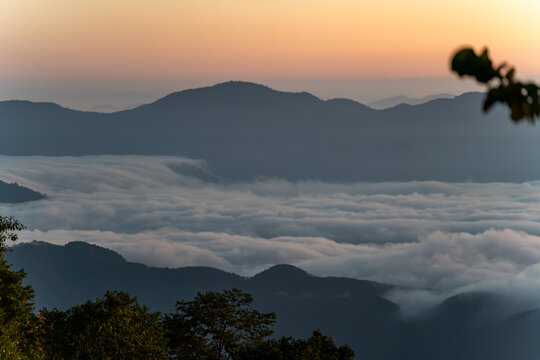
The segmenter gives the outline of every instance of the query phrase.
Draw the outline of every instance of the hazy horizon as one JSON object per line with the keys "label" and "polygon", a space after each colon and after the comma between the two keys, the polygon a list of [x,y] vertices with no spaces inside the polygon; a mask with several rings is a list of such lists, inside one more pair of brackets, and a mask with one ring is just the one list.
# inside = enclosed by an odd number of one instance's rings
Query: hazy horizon
{"label": "hazy horizon", "polygon": [[518,77],[526,79],[540,76],[540,46],[535,35],[535,14],[540,13],[540,3],[530,0],[515,1],[510,8],[503,2],[480,0],[473,2],[463,0],[430,2],[426,0],[369,2],[342,0],[334,2],[299,0],[294,2],[257,2],[230,0],[225,7],[220,1],[176,2],[158,0],[149,4],[139,0],[128,3],[117,0],[105,2],[84,0],[68,4],[61,0],[41,1],[0,2],[0,19],[7,30],[0,33],[0,41],[7,48],[0,60],[0,100],[21,99],[55,102],[67,107],[85,110],[104,105],[123,108],[153,101],[171,92],[233,80],[261,83],[281,91],[307,91],[322,98],[345,97],[364,103],[395,96],[421,97],[441,93],[459,94],[479,88],[471,81],[460,81],[450,73],[449,63],[452,53],[462,46],[489,47],[497,63],[507,62],[516,66]]}
{"label": "hazy horizon", "polygon": [[482,91],[482,88],[473,82],[460,80],[454,77],[427,78],[355,78],[249,79],[215,79],[145,80],[118,80],[102,81],[91,80],[82,82],[78,81],[69,82],[63,81],[30,81],[20,82],[0,81],[0,101],[13,100],[26,100],[40,102],[52,102],[68,108],[87,111],[100,106],[110,106],[117,110],[121,110],[152,102],[171,93],[189,89],[209,86],[228,81],[245,81],[265,85],[279,91],[294,92],[308,92],[324,100],[335,98],[345,98],[357,101],[363,104],[398,96],[404,96],[412,98],[422,98],[427,96],[443,94],[459,95],[471,91]]}

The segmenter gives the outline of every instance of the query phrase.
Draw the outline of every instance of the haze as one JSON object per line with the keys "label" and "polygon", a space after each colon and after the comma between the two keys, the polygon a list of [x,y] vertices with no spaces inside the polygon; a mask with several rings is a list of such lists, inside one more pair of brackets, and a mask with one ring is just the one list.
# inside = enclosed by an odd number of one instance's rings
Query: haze
{"label": "haze", "polygon": [[404,2],[395,0],[376,1],[250,1],[236,0],[226,1],[86,1],[69,2],[63,0],[41,1],[24,0],[0,2],[0,43],[5,50],[0,59],[0,99],[22,98],[58,102],[66,106],[84,109],[97,105],[127,107],[154,100],[172,91],[208,85],[227,80],[243,80],[263,83],[283,90],[308,91],[324,98],[346,97],[365,102],[396,95],[423,96],[443,92],[457,94],[474,89],[474,85],[449,78],[448,59],[452,51],[465,43],[480,47],[489,45],[496,59],[507,60],[518,67],[520,76],[531,77],[540,75],[540,42],[537,35],[537,15],[540,11],[540,3],[533,0],[517,0],[510,6],[505,1],[436,1],[416,0]]}

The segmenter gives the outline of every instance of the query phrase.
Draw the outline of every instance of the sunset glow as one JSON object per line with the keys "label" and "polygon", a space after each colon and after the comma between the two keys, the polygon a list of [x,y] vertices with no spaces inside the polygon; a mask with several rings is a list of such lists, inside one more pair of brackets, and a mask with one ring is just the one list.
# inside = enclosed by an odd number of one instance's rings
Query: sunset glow
{"label": "sunset glow", "polygon": [[377,76],[381,77],[448,76],[448,58],[457,47],[466,44],[479,48],[488,45],[495,59],[508,61],[517,66],[522,76],[540,75],[540,40],[538,36],[538,18],[540,2],[532,0],[516,0],[510,7],[508,2],[499,0],[452,1],[400,0],[361,1],[355,0],[307,0],[287,1],[209,0],[187,1],[155,0],[70,1],[62,0],[9,0],[0,2],[0,42],[3,50],[0,59],[0,79],[94,79],[230,77],[237,78],[253,76],[274,77],[350,77]]}

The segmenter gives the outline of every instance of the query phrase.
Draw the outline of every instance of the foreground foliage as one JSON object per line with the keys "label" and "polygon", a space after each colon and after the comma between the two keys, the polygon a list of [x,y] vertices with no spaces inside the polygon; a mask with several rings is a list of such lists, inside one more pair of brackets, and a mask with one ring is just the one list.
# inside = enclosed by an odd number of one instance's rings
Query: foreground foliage
{"label": "foreground foliage", "polygon": [[11,269],[11,265],[5,259],[4,255],[9,249],[6,241],[16,241],[18,237],[17,232],[23,230],[24,226],[18,221],[10,217],[0,217],[0,359],[41,359],[41,353],[37,333],[37,319],[33,312],[33,304],[34,292],[30,286],[24,286],[23,281],[25,274],[24,270],[15,271]]}
{"label": "foreground foliage", "polygon": [[127,293],[108,291],[103,299],[99,299],[75,306],[66,311],[52,310],[42,310],[40,314],[40,321],[44,331],[43,346],[48,359],[167,359],[166,342],[163,330],[158,321],[160,313],[150,313],[147,307],[139,305],[138,301]]}
{"label": "foreground foliage", "polygon": [[268,328],[275,323],[275,313],[261,313],[250,307],[253,300],[252,296],[238,289],[225,290],[221,293],[213,292],[200,293],[191,301],[178,301],[176,308],[176,313],[166,316],[163,322],[168,334],[172,357],[178,359],[233,359],[247,348],[255,347],[274,332]]}
{"label": "foreground foliage", "polygon": [[507,106],[510,110],[510,117],[515,123],[525,119],[534,124],[536,117],[540,118],[540,86],[532,82],[524,82],[520,81],[515,78],[515,68],[503,64],[496,67],[495,68],[486,48],[480,54],[476,54],[474,50],[470,48],[463,48],[454,55],[451,62],[451,69],[460,76],[469,76],[474,78],[480,83],[486,85],[487,91],[483,106],[484,111],[489,110],[495,103],[501,103]]}
{"label": "foreground foliage", "polygon": [[175,313],[163,316],[157,312],[151,312],[126,292],[109,291],[101,298],[74,306],[65,311],[42,309],[38,314],[34,313],[33,302],[34,292],[30,286],[24,286],[25,271],[14,271],[3,255],[10,249],[5,242],[18,240],[17,232],[23,230],[24,226],[13,218],[0,216],[0,360],[30,359],[34,360],[49,359],[55,360],[80,359],[143,359],[154,360],[158,359],[243,360],[251,359],[272,360],[349,360],[355,358],[352,349],[347,346],[336,347],[331,338],[316,330],[312,337],[305,340],[288,337],[266,340],[273,332],[270,327],[277,321],[274,313],[262,313],[252,308],[253,296],[238,289],[199,293],[192,301],[178,301]]}
{"label": "foreground foliage", "polygon": [[344,345],[337,347],[331,337],[323,335],[320,330],[315,330],[310,338],[306,339],[297,339],[290,337],[283,337],[279,339],[273,339],[260,343],[256,346],[248,349],[236,358],[240,360],[336,360],[350,360],[354,359],[354,351],[348,345]]}

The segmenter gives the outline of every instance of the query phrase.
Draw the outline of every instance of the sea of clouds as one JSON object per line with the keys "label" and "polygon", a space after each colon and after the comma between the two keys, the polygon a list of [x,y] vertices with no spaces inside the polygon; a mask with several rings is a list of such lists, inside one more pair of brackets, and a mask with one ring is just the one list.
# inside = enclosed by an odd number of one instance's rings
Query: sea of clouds
{"label": "sea of clouds", "polygon": [[[514,183],[467,183],[423,182],[338,184],[313,181],[292,182],[276,179],[259,179],[251,182],[229,183],[200,180],[197,174],[208,172],[205,162],[178,157],[134,156],[38,157],[0,156],[0,180],[17,183],[47,194],[47,198],[40,201],[0,206],[0,215],[14,215],[29,228],[21,234],[22,241],[41,240],[57,244],[73,241],[85,241],[115,250],[129,260],[156,266],[178,267],[192,265],[206,265],[245,275],[251,275],[272,265],[282,263],[294,264],[316,275],[339,275],[372,280],[410,287],[434,289],[429,298],[469,290],[498,290],[540,295],[540,237],[540,182]],[[413,297],[397,293],[392,296],[403,302],[423,302],[420,292]]]}

